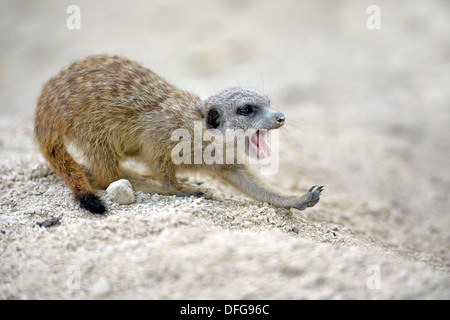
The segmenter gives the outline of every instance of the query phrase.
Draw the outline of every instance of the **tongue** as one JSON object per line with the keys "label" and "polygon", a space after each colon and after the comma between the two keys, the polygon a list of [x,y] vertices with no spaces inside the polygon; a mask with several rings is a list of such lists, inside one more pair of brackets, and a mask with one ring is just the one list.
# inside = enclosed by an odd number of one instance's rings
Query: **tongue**
{"label": "tongue", "polygon": [[265,139],[265,133],[267,132],[261,132],[259,129],[252,137],[252,139],[256,148],[255,153],[256,151],[257,156],[261,158],[264,158],[270,155],[270,151]]}

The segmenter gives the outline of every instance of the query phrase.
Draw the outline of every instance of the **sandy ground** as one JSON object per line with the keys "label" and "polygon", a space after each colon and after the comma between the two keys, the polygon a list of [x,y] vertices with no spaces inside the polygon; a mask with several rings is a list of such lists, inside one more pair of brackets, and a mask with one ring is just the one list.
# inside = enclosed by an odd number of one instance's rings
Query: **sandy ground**
{"label": "sandy ground", "polygon": [[[450,101],[449,97],[450,77],[450,12],[448,1],[376,1],[381,10],[381,30],[369,30],[366,25],[368,1],[267,1],[245,0],[221,1],[133,1],[133,7],[122,1],[1,1],[0,5],[0,150],[0,299],[143,299],[450,299],[449,205],[450,177]],[[53,174],[33,144],[32,125],[34,108],[42,83],[74,59],[93,53],[117,53],[139,61],[181,87],[205,96],[236,85],[256,87],[270,96],[274,107],[286,114],[288,122],[281,134],[280,169],[266,179],[287,192],[302,194],[313,184],[327,185],[320,204],[305,211],[281,209],[253,201],[208,176],[191,175],[187,181],[215,195],[213,199],[179,198],[136,192],[136,204],[114,205],[101,190],[111,212],[100,218],[79,209],[72,201],[69,189]],[[81,30],[71,30],[66,27],[68,5],[77,4],[81,10]],[[59,225],[46,228],[35,225],[52,217],[62,217]]]}

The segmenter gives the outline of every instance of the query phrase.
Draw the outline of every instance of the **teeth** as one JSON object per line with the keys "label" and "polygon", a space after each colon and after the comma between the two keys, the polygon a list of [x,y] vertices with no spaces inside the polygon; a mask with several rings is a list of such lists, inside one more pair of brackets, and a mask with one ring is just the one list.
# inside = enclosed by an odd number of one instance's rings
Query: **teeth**
{"label": "teeth", "polygon": [[266,142],[265,137],[267,133],[267,130],[263,129],[259,130],[256,130],[255,134],[252,135],[250,140],[251,144],[252,147],[257,157],[265,158],[266,157],[270,155],[270,150]]}

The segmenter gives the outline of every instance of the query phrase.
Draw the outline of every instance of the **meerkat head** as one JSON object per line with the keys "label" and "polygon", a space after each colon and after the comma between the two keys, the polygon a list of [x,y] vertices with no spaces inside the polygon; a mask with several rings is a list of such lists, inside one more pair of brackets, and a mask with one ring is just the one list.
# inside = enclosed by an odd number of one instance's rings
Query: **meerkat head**
{"label": "meerkat head", "polygon": [[225,135],[231,130],[240,130],[244,132],[252,132],[246,147],[250,146],[258,157],[265,157],[271,154],[265,138],[268,130],[280,128],[285,122],[285,116],[281,113],[271,108],[270,101],[265,95],[258,91],[247,88],[233,88],[221,92],[203,101],[202,112],[205,124],[207,129],[217,129]]}

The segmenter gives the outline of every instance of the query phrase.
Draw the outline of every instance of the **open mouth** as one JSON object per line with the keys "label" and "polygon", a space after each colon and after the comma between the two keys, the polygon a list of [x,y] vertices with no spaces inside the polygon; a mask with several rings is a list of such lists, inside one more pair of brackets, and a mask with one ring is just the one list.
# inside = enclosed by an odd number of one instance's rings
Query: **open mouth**
{"label": "open mouth", "polygon": [[270,150],[268,145],[267,144],[265,137],[267,133],[267,130],[257,130],[251,137],[250,141],[250,145],[256,154],[258,158],[264,158],[270,156]]}

